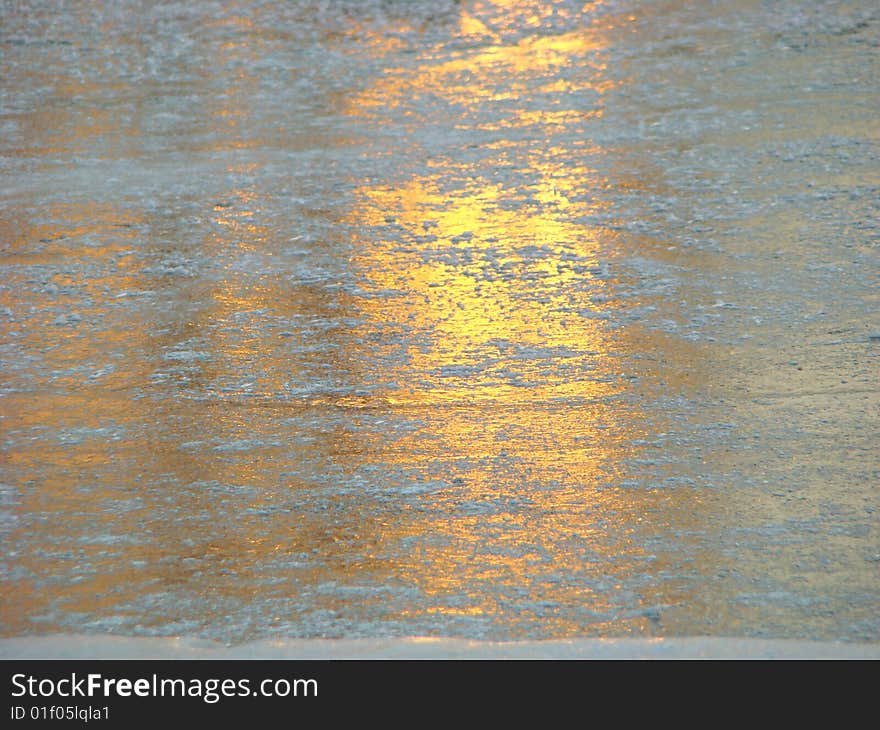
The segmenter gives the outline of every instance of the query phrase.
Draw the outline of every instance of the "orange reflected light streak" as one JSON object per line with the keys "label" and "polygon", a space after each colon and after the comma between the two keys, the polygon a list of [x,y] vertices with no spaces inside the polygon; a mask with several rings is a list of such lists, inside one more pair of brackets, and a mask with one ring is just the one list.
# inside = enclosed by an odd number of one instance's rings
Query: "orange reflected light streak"
{"label": "orange reflected light streak", "polygon": [[[602,569],[608,571],[614,549],[587,516],[595,512],[612,514],[625,507],[618,492],[589,490],[615,471],[620,449],[639,431],[637,414],[628,414],[603,399],[620,391],[612,352],[621,335],[604,330],[601,321],[575,313],[586,310],[599,314],[615,306],[604,281],[588,271],[598,260],[599,243],[593,230],[571,220],[605,208],[605,203],[574,200],[573,193],[605,185],[592,168],[570,164],[572,150],[534,148],[527,161],[536,181],[526,200],[514,206],[503,204],[510,191],[481,177],[479,170],[456,167],[441,159],[430,160],[431,174],[415,176],[397,188],[363,186],[357,191],[362,203],[350,216],[356,224],[380,227],[390,222],[406,231],[406,243],[365,240],[353,260],[374,293],[399,292],[398,297],[364,297],[360,308],[377,322],[396,321],[421,333],[395,379],[402,387],[387,399],[399,405],[434,404],[428,424],[382,457],[391,462],[430,464],[456,456],[463,486],[431,497],[478,506],[515,494],[528,494],[529,506],[523,510],[463,516],[441,527],[419,519],[388,532],[386,539],[420,538],[440,529],[446,541],[400,562],[396,570],[437,600],[430,612],[461,616],[497,613],[496,593],[477,589],[482,581],[521,586],[554,573],[583,571],[580,555],[559,542],[566,533],[603,558]],[[565,93],[572,83],[555,77],[557,70],[604,47],[598,32],[527,38],[508,46],[478,17],[462,15],[461,34],[493,38],[493,45],[445,62],[425,61],[412,71],[390,69],[383,79],[351,103],[349,114],[368,117],[398,108],[404,99],[435,95],[465,109],[517,96],[528,86]],[[602,112],[600,105],[586,112],[571,109],[515,110],[502,128],[534,128],[534,139],[551,139],[554,132]],[[550,583],[539,598],[591,604],[596,611],[605,608],[587,588]],[[601,61],[589,61],[594,76],[585,84],[600,96],[610,88]],[[551,350],[551,376],[544,376],[540,350]],[[465,590],[465,604],[449,605],[443,598]],[[432,374],[447,368],[465,368],[462,374],[439,378]],[[443,189],[450,178],[470,181],[452,192]],[[527,381],[527,388],[509,381],[511,368]],[[552,488],[524,489],[524,484],[559,485]],[[568,624],[557,627],[562,634],[579,628]],[[525,348],[519,361],[510,349]]]}

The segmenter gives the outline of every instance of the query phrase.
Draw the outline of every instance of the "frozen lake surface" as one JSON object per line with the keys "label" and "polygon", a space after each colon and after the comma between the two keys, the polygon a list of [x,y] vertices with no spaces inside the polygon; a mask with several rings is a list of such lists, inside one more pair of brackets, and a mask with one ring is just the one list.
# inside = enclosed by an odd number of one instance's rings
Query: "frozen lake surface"
{"label": "frozen lake surface", "polygon": [[874,0],[777,0],[540,2],[536,0],[72,2],[0,0],[0,634],[185,635],[218,641],[429,636],[489,641],[692,636],[880,642],[880,366],[880,121],[880,8]]}

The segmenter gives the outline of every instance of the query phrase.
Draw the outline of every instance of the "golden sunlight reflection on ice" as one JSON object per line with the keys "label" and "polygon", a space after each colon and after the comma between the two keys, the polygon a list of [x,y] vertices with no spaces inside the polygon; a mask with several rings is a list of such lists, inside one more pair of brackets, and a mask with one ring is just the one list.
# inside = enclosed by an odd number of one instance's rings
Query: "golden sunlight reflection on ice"
{"label": "golden sunlight reflection on ice", "polygon": [[[386,394],[390,404],[429,407],[423,428],[395,446],[400,459],[425,462],[456,458],[458,489],[439,497],[460,503],[459,517],[441,526],[415,519],[384,535],[389,542],[435,534],[431,548],[399,560],[395,569],[436,599],[436,612],[461,616],[499,613],[498,592],[477,589],[484,582],[516,588],[537,576],[547,591],[532,601],[590,605],[597,613],[607,608],[586,590],[554,579],[553,575],[578,574],[593,560],[611,572],[617,547],[592,525],[595,513],[629,515],[635,506],[622,501],[621,493],[590,489],[615,469],[622,445],[640,433],[638,416],[607,400],[622,390],[615,354],[624,345],[621,334],[605,327],[608,312],[617,305],[602,273],[600,232],[579,222],[607,206],[600,193],[607,181],[588,163],[604,151],[565,131],[602,114],[601,96],[610,85],[603,77],[601,29],[504,41],[504,12],[487,21],[462,11],[461,36],[476,41],[450,58],[435,58],[428,52],[412,67],[391,70],[349,104],[349,115],[381,120],[386,113],[406,113],[421,100],[464,110],[436,134],[449,134],[479,118],[478,128],[495,136],[471,163],[438,153],[395,183],[361,185],[349,220],[374,232],[358,241],[351,263],[367,282],[358,308],[374,322],[393,325],[415,335],[398,369],[387,377],[398,386]],[[521,89],[536,87],[552,99],[544,108],[518,104]],[[513,188],[505,183],[505,164],[523,172]],[[568,107],[567,93],[580,92],[591,104]],[[451,606],[447,600],[465,584],[474,591]],[[573,535],[590,556],[565,547]],[[528,3],[539,18],[548,4]],[[475,113],[502,103],[497,115]],[[560,75],[560,69],[578,67],[581,74]],[[577,627],[559,625],[556,630],[563,634]]]}

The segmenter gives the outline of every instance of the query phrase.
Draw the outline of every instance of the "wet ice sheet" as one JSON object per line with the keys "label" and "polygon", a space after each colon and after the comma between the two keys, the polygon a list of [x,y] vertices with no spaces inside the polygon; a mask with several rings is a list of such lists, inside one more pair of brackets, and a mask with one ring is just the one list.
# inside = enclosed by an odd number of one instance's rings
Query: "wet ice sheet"
{"label": "wet ice sheet", "polygon": [[880,556],[877,515],[877,162],[877,13],[872,3],[499,2],[116,3],[3,5],[0,64],[2,419],[3,632],[12,634],[71,631],[196,635],[234,641],[263,637],[435,635],[503,639],[707,634],[877,641]]}

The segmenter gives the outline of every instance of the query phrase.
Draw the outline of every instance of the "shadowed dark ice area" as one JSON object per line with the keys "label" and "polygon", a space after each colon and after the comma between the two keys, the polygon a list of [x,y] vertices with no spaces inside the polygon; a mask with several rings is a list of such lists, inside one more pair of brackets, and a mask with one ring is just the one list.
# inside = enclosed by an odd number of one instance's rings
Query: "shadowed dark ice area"
{"label": "shadowed dark ice area", "polygon": [[880,523],[878,517],[880,150],[880,7],[872,0],[778,0],[541,2],[537,0],[81,2],[0,1],[0,634],[11,636],[59,632],[197,636],[230,642],[267,638],[440,636],[500,640],[610,636],[725,636],[880,642]]}

